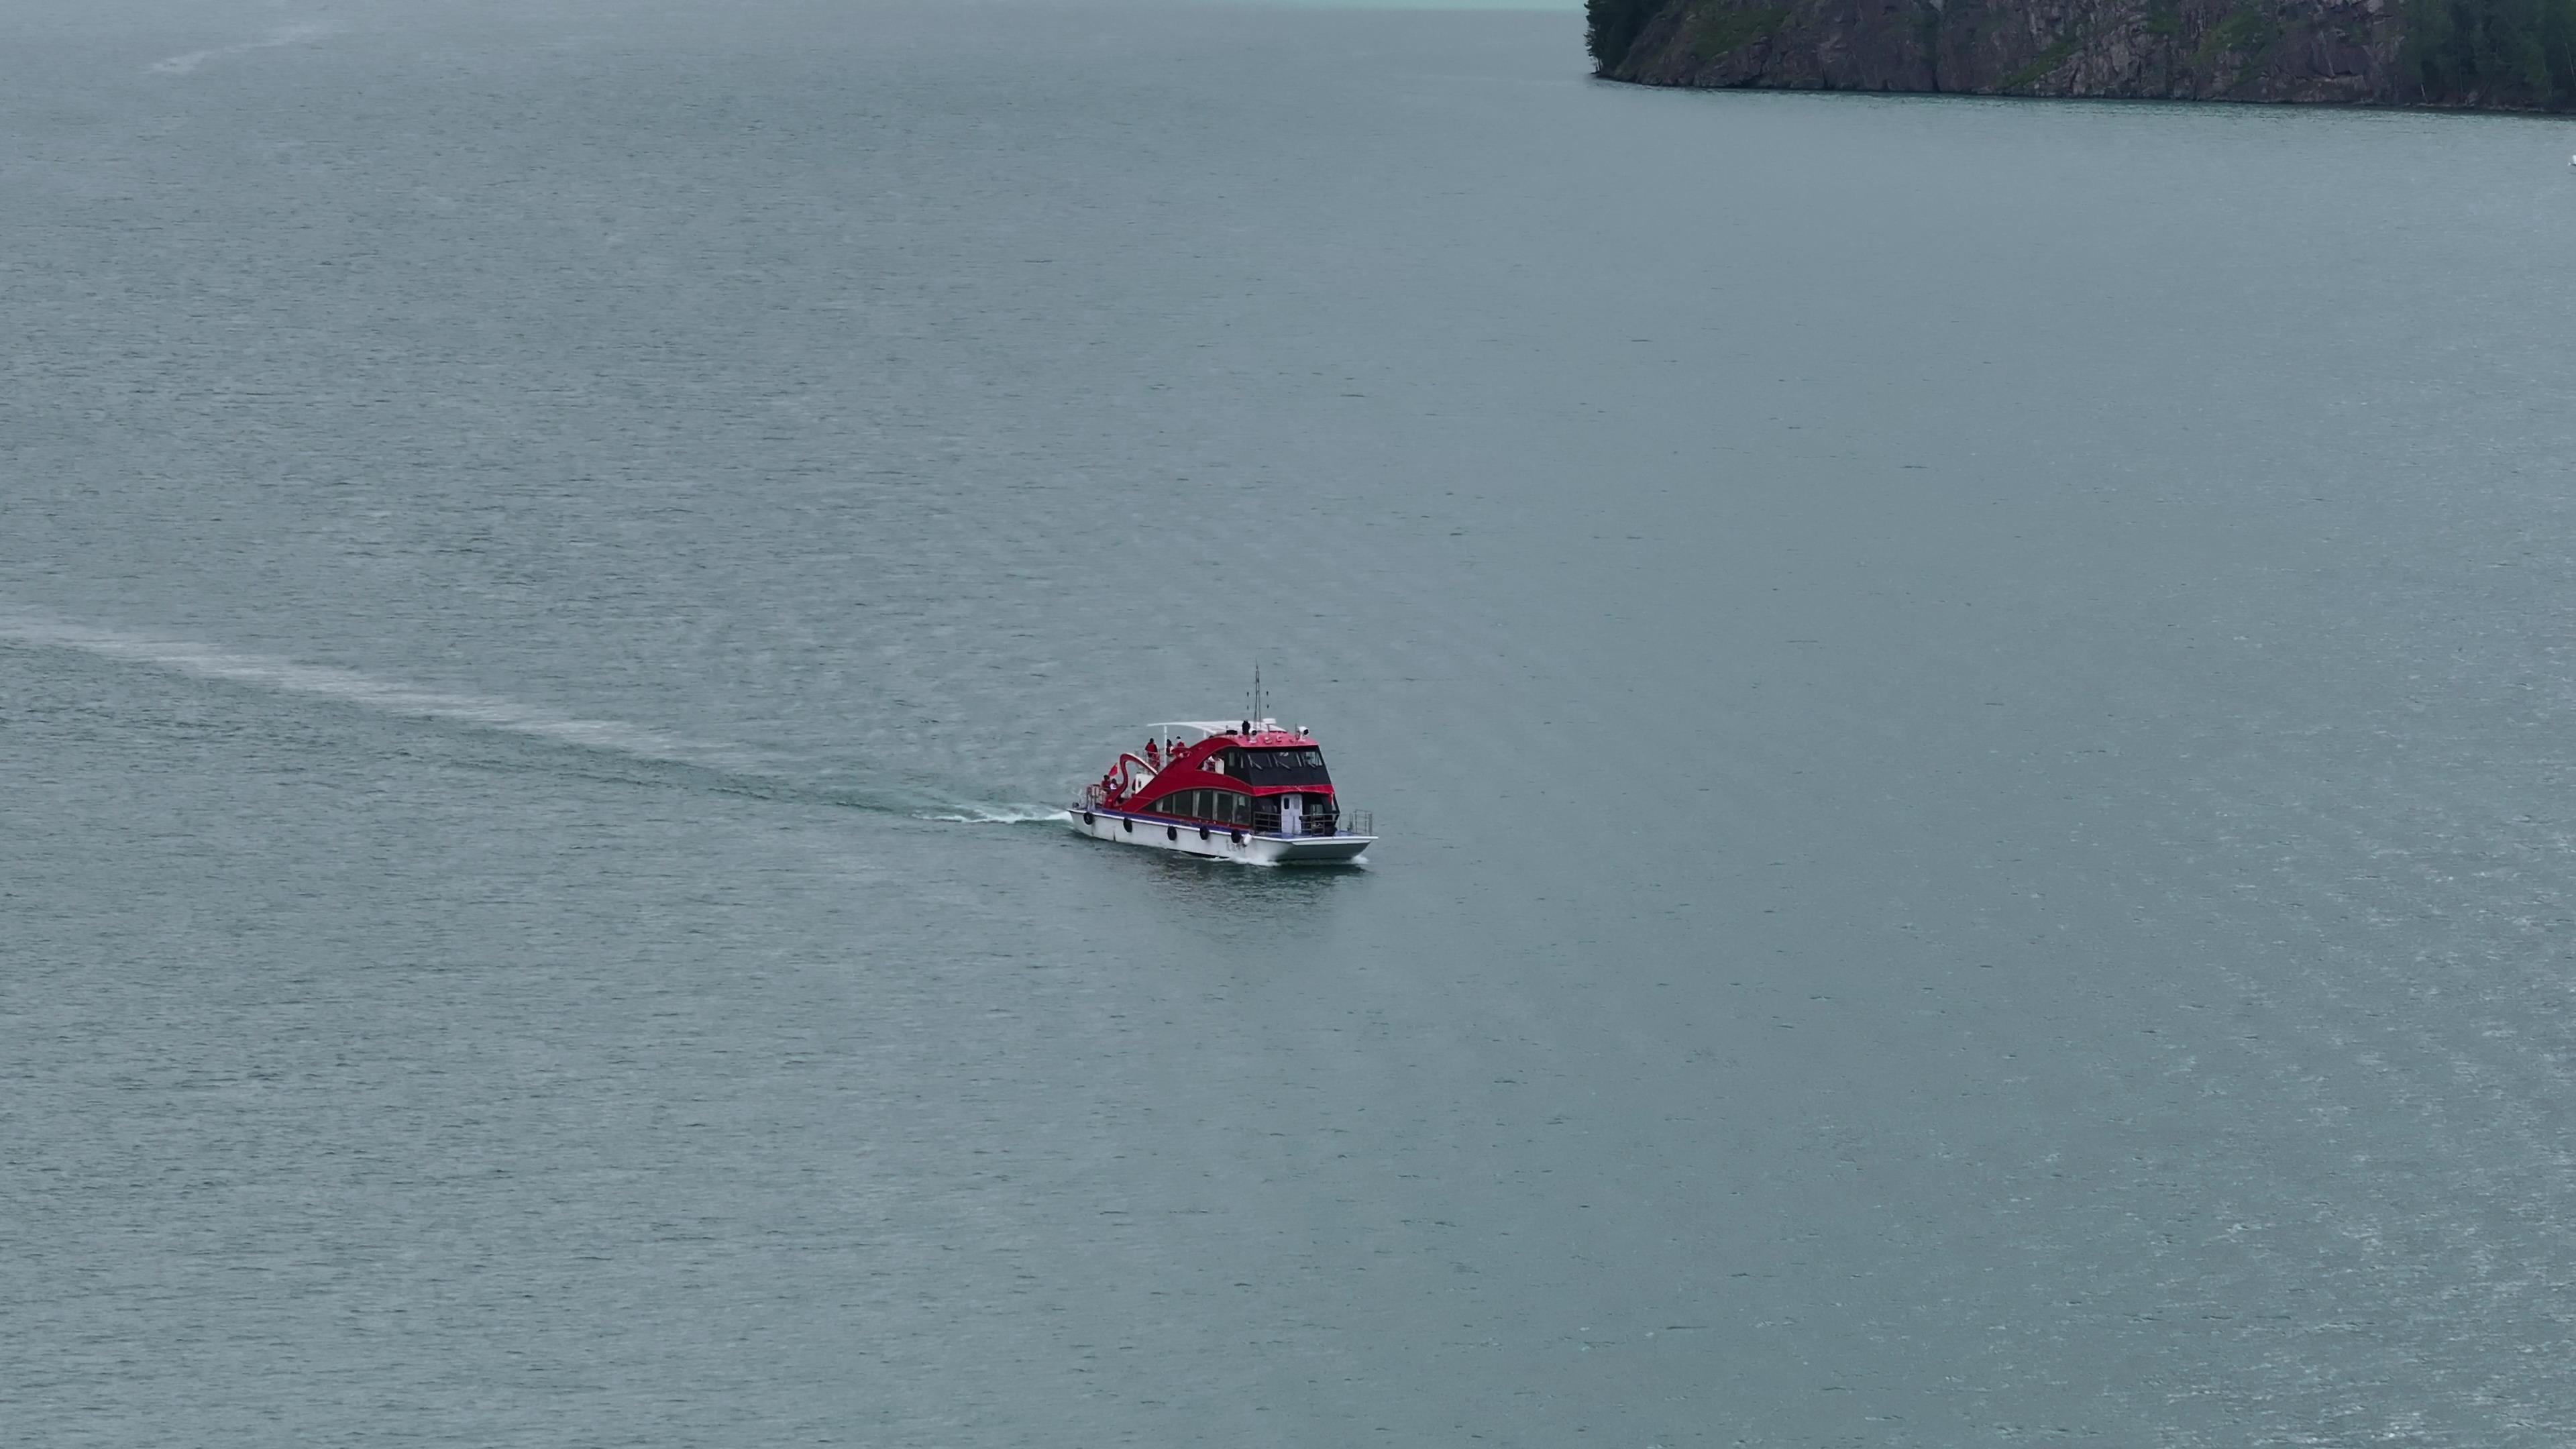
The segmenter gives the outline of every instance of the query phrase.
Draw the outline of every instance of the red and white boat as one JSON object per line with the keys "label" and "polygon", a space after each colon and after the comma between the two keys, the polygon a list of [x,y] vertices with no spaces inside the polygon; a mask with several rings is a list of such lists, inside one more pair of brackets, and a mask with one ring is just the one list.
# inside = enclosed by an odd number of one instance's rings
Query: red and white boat
{"label": "red and white boat", "polygon": [[1269,718],[1237,721],[1178,721],[1147,726],[1154,734],[1140,752],[1127,752],[1069,808],[1073,828],[1095,838],[1213,858],[1271,864],[1335,863],[1356,860],[1375,842],[1370,815],[1341,808],[1317,742],[1302,730],[1284,730]]}

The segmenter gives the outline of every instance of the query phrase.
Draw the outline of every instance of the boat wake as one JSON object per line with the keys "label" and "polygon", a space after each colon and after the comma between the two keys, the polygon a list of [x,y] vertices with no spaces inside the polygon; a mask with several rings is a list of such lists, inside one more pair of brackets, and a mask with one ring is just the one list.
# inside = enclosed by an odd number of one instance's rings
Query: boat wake
{"label": "boat wake", "polygon": [[1066,809],[1027,806],[978,809],[968,813],[934,811],[919,814],[917,818],[944,822],[979,824],[1018,824],[1067,821],[1071,816]]}
{"label": "boat wake", "polygon": [[[568,748],[596,762],[619,762],[631,768],[606,776],[635,783],[683,784],[730,794],[870,810],[944,823],[1015,824],[1064,819],[1063,810],[1017,803],[963,801],[934,788],[913,789],[827,784],[804,780],[745,746],[701,740],[626,722],[584,717],[497,697],[431,689],[332,666],[308,664],[278,656],[232,651],[189,640],[74,624],[21,612],[0,612],[0,644],[65,650],[196,678],[319,698],[393,716],[444,723]],[[583,773],[602,778],[596,765]]]}
{"label": "boat wake", "polygon": [[279,28],[264,38],[172,56],[152,63],[146,69],[161,74],[189,74],[209,62],[261,50],[295,45],[316,40],[332,33],[333,27],[321,24],[299,24]]}

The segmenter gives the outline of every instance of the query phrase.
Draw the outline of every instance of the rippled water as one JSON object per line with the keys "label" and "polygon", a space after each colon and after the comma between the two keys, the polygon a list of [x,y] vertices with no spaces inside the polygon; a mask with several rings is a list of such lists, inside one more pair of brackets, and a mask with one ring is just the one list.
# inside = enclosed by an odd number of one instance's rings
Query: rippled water
{"label": "rippled water", "polygon": [[[849,1444],[2563,1444],[2576,1437],[2571,900],[2570,131],[2542,118],[1646,92],[1585,81],[1575,15],[1195,7],[224,4],[13,9],[0,42],[0,1413],[26,1443]],[[1083,841],[1043,817],[1149,719],[1234,711],[1254,660],[1387,839],[1360,872],[1216,868]]]}

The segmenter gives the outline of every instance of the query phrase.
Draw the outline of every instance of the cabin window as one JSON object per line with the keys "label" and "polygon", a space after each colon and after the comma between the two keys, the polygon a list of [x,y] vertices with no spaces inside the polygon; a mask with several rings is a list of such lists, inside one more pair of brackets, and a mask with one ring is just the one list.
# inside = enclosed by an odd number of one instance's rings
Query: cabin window
{"label": "cabin window", "polygon": [[1258,786],[1307,785],[1327,785],[1331,782],[1319,749],[1246,749],[1226,752],[1229,771]]}

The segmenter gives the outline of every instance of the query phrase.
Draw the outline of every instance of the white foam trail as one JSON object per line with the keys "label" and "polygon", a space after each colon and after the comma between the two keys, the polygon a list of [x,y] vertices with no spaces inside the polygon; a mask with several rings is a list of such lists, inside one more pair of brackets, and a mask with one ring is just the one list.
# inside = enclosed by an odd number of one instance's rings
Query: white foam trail
{"label": "white foam trail", "polygon": [[223,680],[324,697],[404,716],[455,721],[663,762],[721,767],[737,764],[723,747],[692,741],[626,723],[580,718],[500,699],[430,690],[337,668],[304,664],[277,657],[224,651],[193,642],[62,623],[23,615],[0,614],[0,641],[72,649],[95,656],[163,668],[199,678]]}
{"label": "white foam trail", "polygon": [[399,716],[448,721],[651,762],[705,771],[749,793],[821,800],[843,805],[903,812],[923,820],[978,824],[1011,824],[1067,819],[1064,809],[1032,805],[960,803],[950,799],[924,809],[921,794],[881,788],[834,789],[799,783],[740,747],[703,742],[624,722],[579,717],[504,699],[429,689],[336,667],[306,664],[282,657],[232,651],[189,640],[67,623],[31,613],[0,610],[0,644],[58,648],[187,675],[323,698]]}
{"label": "white foam trail", "polygon": [[1061,808],[1029,807],[971,807],[960,807],[968,813],[948,812],[919,812],[916,818],[947,823],[1014,824],[1069,820],[1069,812]]}
{"label": "white foam trail", "polygon": [[317,24],[300,24],[283,27],[274,31],[266,38],[172,56],[149,64],[148,71],[164,74],[188,74],[208,62],[258,50],[293,45],[310,41],[330,33],[331,27]]}

